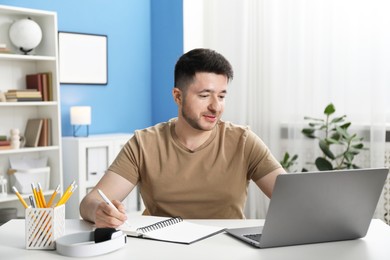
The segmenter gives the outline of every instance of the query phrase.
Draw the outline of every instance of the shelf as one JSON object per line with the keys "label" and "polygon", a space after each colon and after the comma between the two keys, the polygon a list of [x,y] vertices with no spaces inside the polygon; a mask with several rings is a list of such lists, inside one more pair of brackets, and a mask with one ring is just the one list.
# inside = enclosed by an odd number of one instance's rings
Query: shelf
{"label": "shelf", "polygon": [[56,61],[56,57],[52,56],[31,55],[13,54],[8,54],[0,53],[0,60],[10,60],[29,61]]}
{"label": "shelf", "polygon": [[35,152],[39,152],[55,150],[59,150],[59,147],[57,146],[47,146],[43,147],[31,147],[26,148],[14,149],[0,150],[0,155],[11,154],[17,154]]}
{"label": "shelf", "polygon": [[22,102],[0,102],[0,107],[12,107],[19,106],[23,107],[28,106],[57,106],[58,102],[54,101],[50,101],[36,102],[32,102],[24,101]]}
{"label": "shelf", "polygon": [[[10,159],[18,157],[22,158],[47,158],[47,166],[50,167],[50,181],[47,188],[53,189],[59,184],[62,192],[63,186],[62,164],[61,147],[62,149],[61,137],[61,130],[60,97],[58,69],[58,47],[57,40],[58,36],[57,15],[55,12],[24,8],[20,8],[0,5],[0,42],[6,44],[7,47],[11,49],[12,53],[0,53],[0,92],[6,92],[11,89],[26,89],[26,75],[51,72],[51,82],[47,82],[51,89],[51,101],[42,101],[4,102],[0,102],[0,135],[7,135],[8,140],[12,138],[9,135],[11,129],[19,129],[22,136],[25,134],[28,119],[37,118],[46,118],[50,119],[50,129],[44,129],[49,133],[51,146],[29,147],[25,147],[18,149],[12,149],[0,150],[0,175],[4,177],[8,178],[7,172],[10,167]],[[9,27],[12,22],[22,17],[30,17],[39,24],[43,36],[41,42],[29,55],[20,54],[12,44],[9,38]],[[0,208],[5,207],[16,207],[18,210],[18,216],[23,217],[25,212],[21,204],[11,189],[7,196],[0,196]],[[45,191],[45,195],[51,195],[53,191]],[[22,196],[27,200],[28,194]],[[38,180],[32,179],[31,182],[35,182]]]}
{"label": "shelf", "polygon": [[[15,194],[9,193],[8,194],[4,196],[5,195],[0,195],[0,203],[5,202],[14,201],[19,200],[17,196]],[[25,200],[27,203],[28,204],[29,204],[29,200],[28,199],[29,195],[32,195],[32,193],[28,193],[30,194],[21,194],[21,195]],[[54,190],[48,190],[43,192],[44,196],[48,196],[53,194]]]}

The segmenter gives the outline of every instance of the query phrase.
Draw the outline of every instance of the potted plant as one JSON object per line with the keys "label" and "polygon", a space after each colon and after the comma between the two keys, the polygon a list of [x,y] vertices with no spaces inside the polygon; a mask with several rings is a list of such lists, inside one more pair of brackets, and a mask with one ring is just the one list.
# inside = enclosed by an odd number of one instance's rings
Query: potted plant
{"label": "potted plant", "polygon": [[[364,146],[362,137],[358,137],[356,133],[353,134],[349,133],[349,127],[351,126],[351,122],[346,122],[346,115],[336,117],[334,114],[336,111],[334,104],[330,103],[324,110],[324,118],[303,117],[308,121],[308,126],[302,129],[302,134],[308,138],[313,139],[318,141],[318,145],[322,153],[322,155],[316,158],[313,164],[314,164],[319,171],[344,169],[359,168],[354,162],[355,157],[363,150],[367,150]],[[288,171],[290,170],[291,166],[297,163],[298,155],[290,156],[289,152],[286,152],[282,161],[280,162],[284,168]],[[304,167],[301,171],[308,171]]]}

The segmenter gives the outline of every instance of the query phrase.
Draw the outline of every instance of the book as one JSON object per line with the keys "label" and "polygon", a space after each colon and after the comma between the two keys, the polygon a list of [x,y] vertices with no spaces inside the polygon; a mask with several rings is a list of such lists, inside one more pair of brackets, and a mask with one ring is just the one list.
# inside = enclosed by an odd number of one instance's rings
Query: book
{"label": "book", "polygon": [[11,142],[8,140],[0,140],[0,146],[7,146],[11,145]]}
{"label": "book", "polygon": [[5,94],[6,96],[17,97],[41,97],[41,93],[39,91],[35,90],[26,90],[22,89],[24,90],[8,90]]}
{"label": "book", "polygon": [[29,74],[27,75],[26,76],[26,89],[34,89],[40,91],[43,97],[43,91],[42,87],[41,76],[38,74]]}
{"label": "book", "polygon": [[42,97],[43,101],[48,101],[48,79],[46,74],[42,73],[40,73],[39,76],[41,77],[42,91]]}
{"label": "book", "polygon": [[14,93],[12,92],[36,92],[39,90],[33,89],[10,89],[6,92]]}
{"label": "book", "polygon": [[47,137],[48,131],[48,122],[46,118],[44,119],[42,119],[42,126],[40,135],[38,143],[38,146],[48,146],[48,141]]}
{"label": "book", "polygon": [[47,120],[48,120],[48,134],[47,132],[48,146],[49,146],[53,145],[52,136],[52,121],[49,117]]}
{"label": "book", "polygon": [[33,93],[35,92],[7,92],[5,94],[7,98],[41,98],[41,94],[39,92]]}
{"label": "book", "polygon": [[6,99],[8,102],[12,100],[13,101],[15,102],[20,101],[42,101],[42,97],[40,92],[36,90],[16,90],[12,89],[5,93]]}
{"label": "book", "polygon": [[11,102],[11,100],[14,100],[15,103],[15,101],[18,102],[32,101],[30,102],[35,101],[42,101],[42,98],[28,97],[24,98],[17,98],[15,99],[17,100],[13,99],[8,100],[7,98],[7,102]]}
{"label": "book", "polygon": [[42,125],[41,132],[38,143],[38,146],[50,146],[52,142],[51,141],[51,121],[49,118],[45,118],[43,119],[42,120]]}
{"label": "book", "polygon": [[12,149],[12,146],[10,145],[3,145],[5,146],[0,146],[0,150],[5,150]]}
{"label": "book", "polygon": [[42,119],[28,119],[26,127],[24,137],[25,135],[25,146],[28,147],[37,147],[41,132],[43,121]]}
{"label": "book", "polygon": [[199,224],[184,220],[179,217],[175,217],[169,218],[165,217],[144,216],[129,218],[127,221],[131,226],[124,224],[118,228],[129,236],[150,239],[168,242],[190,244],[214,235],[224,231],[225,228],[207,225]]}
{"label": "book", "polygon": [[0,53],[7,54],[11,54],[12,52],[9,48],[3,47],[5,48],[0,47]]}
{"label": "book", "polygon": [[45,72],[47,73],[43,73],[46,75],[47,79],[47,85],[48,101],[53,101],[53,80],[52,73],[50,72]]}
{"label": "book", "polygon": [[45,73],[30,74],[26,75],[26,88],[29,89],[35,89],[39,91],[41,93],[43,102],[44,101],[52,101],[53,99],[52,86],[52,73],[50,72],[43,72]]}
{"label": "book", "polygon": [[11,53],[11,51],[8,47],[7,49],[7,45],[4,43],[0,43],[0,53]]}

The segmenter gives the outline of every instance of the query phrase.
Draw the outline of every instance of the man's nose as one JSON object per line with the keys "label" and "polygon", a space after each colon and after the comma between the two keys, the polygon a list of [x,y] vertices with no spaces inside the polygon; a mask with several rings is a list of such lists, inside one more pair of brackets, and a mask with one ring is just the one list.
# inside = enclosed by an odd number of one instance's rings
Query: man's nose
{"label": "man's nose", "polygon": [[222,106],[221,101],[217,98],[219,97],[213,97],[210,102],[209,106],[209,110],[215,112],[220,111]]}

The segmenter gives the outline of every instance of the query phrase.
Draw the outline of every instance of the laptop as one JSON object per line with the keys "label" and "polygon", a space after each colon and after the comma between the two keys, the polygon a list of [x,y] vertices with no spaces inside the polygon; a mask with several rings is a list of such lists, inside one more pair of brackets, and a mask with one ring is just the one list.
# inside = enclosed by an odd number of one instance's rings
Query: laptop
{"label": "laptop", "polygon": [[265,220],[264,226],[242,228],[226,229],[228,234],[259,248],[265,248],[296,245],[325,242],[357,239],[365,236],[367,232],[385,182],[389,169],[385,168],[378,169],[361,169],[299,173],[289,173],[278,176]]}

